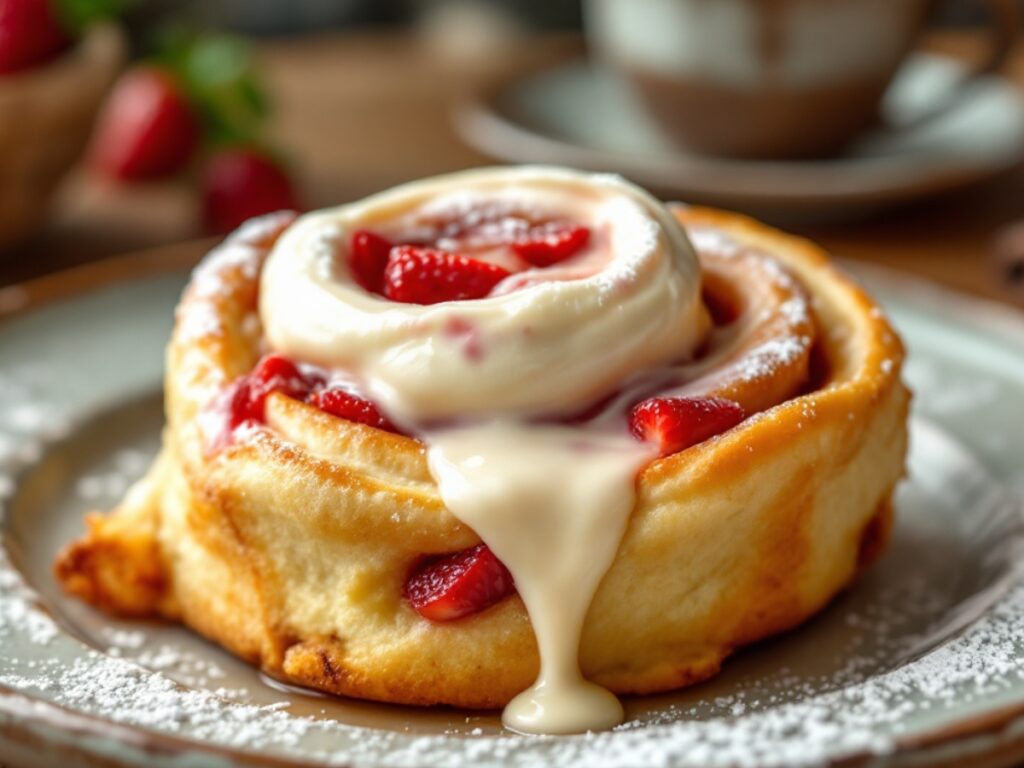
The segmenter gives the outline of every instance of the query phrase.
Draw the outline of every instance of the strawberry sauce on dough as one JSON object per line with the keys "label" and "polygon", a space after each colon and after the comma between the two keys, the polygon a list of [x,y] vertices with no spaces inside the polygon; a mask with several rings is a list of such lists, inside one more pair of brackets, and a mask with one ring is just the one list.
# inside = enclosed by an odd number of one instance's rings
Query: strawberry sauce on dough
{"label": "strawberry sauce on dough", "polygon": [[[582,626],[597,586],[614,559],[634,502],[636,473],[659,453],[658,447],[632,436],[625,413],[578,424],[567,418],[621,390],[636,374],[689,359],[709,331],[697,259],[680,225],[656,199],[617,177],[541,167],[473,171],[414,183],[334,210],[302,217],[277,243],[262,274],[260,312],[270,348],[293,359],[346,372],[398,428],[421,437],[427,445],[429,466],[447,509],[472,528],[508,568],[531,619],[542,661],[539,679],[507,705],[503,720],[509,728],[532,733],[571,733],[612,727],[623,720],[623,709],[614,694],[582,678],[577,659]],[[589,228],[589,241],[574,257],[548,267],[512,270],[500,254],[474,254],[512,272],[481,299],[405,305],[370,292],[337,254],[358,230],[370,230],[395,239],[437,220],[472,217],[482,210],[522,210],[537,218],[563,218]],[[422,253],[408,269],[424,269]]]}

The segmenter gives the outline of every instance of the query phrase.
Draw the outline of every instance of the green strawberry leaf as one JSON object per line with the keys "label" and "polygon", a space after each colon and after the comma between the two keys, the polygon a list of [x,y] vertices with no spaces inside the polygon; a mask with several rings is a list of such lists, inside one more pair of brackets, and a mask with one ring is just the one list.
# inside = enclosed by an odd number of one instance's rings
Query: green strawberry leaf
{"label": "green strawberry leaf", "polygon": [[132,6],[136,4],[137,0],[55,0],[54,6],[64,28],[73,34],[79,34],[89,26],[95,23],[119,18]]}
{"label": "green strawberry leaf", "polygon": [[249,45],[242,39],[226,35],[202,35],[177,27],[165,30],[159,45],[158,62],[171,69],[178,77],[190,100],[203,119],[207,140],[214,144],[256,141],[269,110],[265,92],[260,82]]}

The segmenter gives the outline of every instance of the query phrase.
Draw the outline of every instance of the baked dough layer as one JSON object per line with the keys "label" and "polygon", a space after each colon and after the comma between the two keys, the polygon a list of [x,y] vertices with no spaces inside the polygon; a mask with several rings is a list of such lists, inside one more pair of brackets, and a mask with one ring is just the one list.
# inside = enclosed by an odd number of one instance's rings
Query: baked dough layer
{"label": "baked dough layer", "polygon": [[[415,440],[332,417],[277,393],[267,400],[268,426],[212,456],[206,450],[199,417],[214,393],[251,368],[259,354],[259,328],[255,313],[260,259],[286,219],[250,226],[223,245],[219,256],[200,269],[182,299],[167,356],[166,427],[162,453],[113,514],[89,516],[87,534],[59,556],[55,573],[68,591],[114,614],[179,620],[280,679],[338,694],[397,703],[496,709],[533,682],[538,670],[537,646],[521,600],[515,596],[473,616],[447,623],[430,623],[401,598],[408,569],[424,554],[456,551],[479,543],[477,536],[444,508],[428,471],[423,446]],[[604,578],[588,613],[580,648],[581,671],[590,679],[622,695],[666,691],[711,677],[735,648],[790,628],[816,613],[882,551],[892,522],[891,493],[904,472],[909,394],[900,379],[903,348],[879,308],[814,245],[732,213],[681,207],[675,213],[693,236],[705,265],[713,268],[716,247],[700,248],[703,241],[768,254],[786,267],[811,298],[818,339],[812,362],[813,385],[719,437],[650,464],[638,477],[637,501],[617,557]]]}

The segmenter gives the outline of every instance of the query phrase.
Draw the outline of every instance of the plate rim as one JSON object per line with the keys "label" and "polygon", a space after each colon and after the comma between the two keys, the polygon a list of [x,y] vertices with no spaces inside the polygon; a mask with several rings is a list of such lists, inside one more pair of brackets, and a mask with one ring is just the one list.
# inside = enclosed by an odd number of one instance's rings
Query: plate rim
{"label": "plate rim", "polygon": [[[75,738],[86,735],[121,749],[166,757],[199,756],[227,760],[226,764],[262,768],[314,768],[319,762],[260,754],[240,749],[199,743],[186,738],[120,723],[35,698],[0,684],[0,744],[7,742],[62,749],[69,755],[106,767],[108,758]],[[0,288],[0,329],[8,321],[53,303],[74,299],[114,283],[126,283],[172,273],[182,273],[194,266],[218,240],[191,240],[103,259]],[[936,755],[930,765],[990,765],[992,759],[1024,756],[1024,730],[1000,739],[1019,723],[1024,722],[1024,699],[910,736],[896,737],[893,752],[883,756],[863,752],[829,760],[825,765],[862,765],[878,759],[892,766],[951,748],[970,746],[980,739],[992,739],[966,754]],[[1016,349],[1021,349],[1021,332],[1024,328],[1024,311],[997,301],[962,293],[890,267],[858,261],[845,263],[858,276],[867,274],[894,284],[896,292],[910,296],[912,302],[952,317],[970,328],[993,336]],[[45,605],[37,604],[41,610],[50,615]],[[55,738],[60,735],[71,736],[71,740]],[[343,768],[353,763],[338,763]]]}
{"label": "plate rim", "polygon": [[146,278],[157,274],[189,269],[197,264],[222,238],[200,238],[138,250],[87,262],[0,287],[0,323],[48,304],[84,295],[107,286]]}

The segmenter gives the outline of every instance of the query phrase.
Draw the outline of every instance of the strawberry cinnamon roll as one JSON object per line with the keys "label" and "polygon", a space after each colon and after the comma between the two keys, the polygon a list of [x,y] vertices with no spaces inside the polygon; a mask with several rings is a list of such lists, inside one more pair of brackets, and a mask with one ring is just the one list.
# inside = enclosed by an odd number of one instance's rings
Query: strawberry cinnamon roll
{"label": "strawberry cinnamon roll", "polygon": [[483,169],[406,185],[349,205],[296,218],[285,214],[249,223],[199,266],[181,301],[167,355],[165,443],[151,470],[110,515],[90,515],[87,533],[59,556],[56,573],[67,590],[113,614],[180,620],[282,680],[333,693],[396,703],[503,709],[507,726],[525,732],[566,733],[614,726],[624,716],[617,695],[664,691],[709,678],[735,648],[794,626],[818,611],[883,549],[891,522],[893,489],[904,472],[909,394],[901,382],[902,346],[880,310],[815,247],[735,214],[665,205],[620,178],[545,167]]}

